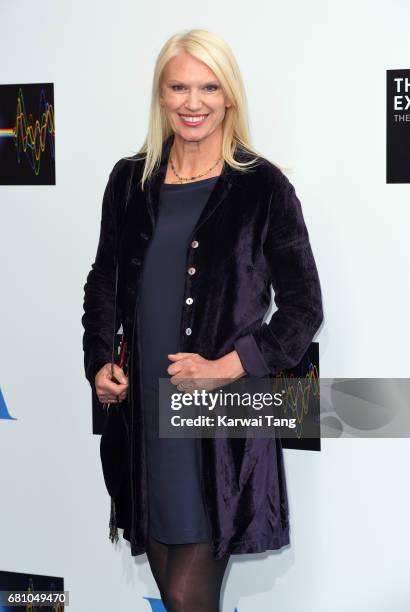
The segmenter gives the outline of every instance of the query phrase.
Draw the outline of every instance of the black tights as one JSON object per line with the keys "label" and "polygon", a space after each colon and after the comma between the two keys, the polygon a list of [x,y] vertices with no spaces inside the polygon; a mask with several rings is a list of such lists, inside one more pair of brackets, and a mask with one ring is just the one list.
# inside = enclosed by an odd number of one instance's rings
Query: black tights
{"label": "black tights", "polygon": [[164,544],[149,535],[147,546],[147,555],[152,573],[160,591],[162,600],[168,612],[220,612],[219,604],[221,585],[229,558],[229,554],[216,561],[212,554],[212,546],[208,543]]}

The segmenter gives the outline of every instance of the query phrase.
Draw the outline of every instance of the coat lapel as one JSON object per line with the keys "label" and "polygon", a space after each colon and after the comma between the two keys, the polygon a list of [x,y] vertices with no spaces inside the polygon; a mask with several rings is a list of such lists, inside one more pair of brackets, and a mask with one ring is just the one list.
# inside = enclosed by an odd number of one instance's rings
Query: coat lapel
{"label": "coat lapel", "polygon": [[[153,227],[157,223],[160,194],[160,190],[166,175],[166,171],[170,150],[172,146],[174,138],[172,133],[164,143],[160,164],[157,170],[153,172],[150,179],[147,183],[147,204]],[[233,170],[229,165],[225,163],[222,171],[207,201],[195,226],[195,231],[214,213],[217,208],[226,197],[233,183]]]}

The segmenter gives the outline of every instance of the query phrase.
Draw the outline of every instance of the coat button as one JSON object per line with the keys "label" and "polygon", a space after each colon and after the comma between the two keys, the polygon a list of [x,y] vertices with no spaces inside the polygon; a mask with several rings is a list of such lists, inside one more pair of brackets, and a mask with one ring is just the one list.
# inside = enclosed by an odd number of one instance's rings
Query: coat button
{"label": "coat button", "polygon": [[145,233],[141,232],[140,235],[144,240],[148,240],[149,236]]}
{"label": "coat button", "polygon": [[188,267],[188,274],[193,275],[195,274],[196,270],[194,267],[190,267],[189,269]]}
{"label": "coat button", "polygon": [[191,305],[193,302],[193,298],[189,297],[186,299],[186,303],[189,305]]}
{"label": "coat button", "polygon": [[186,328],[185,332],[187,336],[188,335],[191,335],[192,331],[191,328]]}
{"label": "coat button", "polygon": [[199,242],[197,240],[193,240],[191,243],[191,247],[193,248],[197,248],[199,246]]}
{"label": "coat button", "polygon": [[135,265],[140,265],[141,263],[140,259],[138,258],[132,258],[131,261],[132,264]]}

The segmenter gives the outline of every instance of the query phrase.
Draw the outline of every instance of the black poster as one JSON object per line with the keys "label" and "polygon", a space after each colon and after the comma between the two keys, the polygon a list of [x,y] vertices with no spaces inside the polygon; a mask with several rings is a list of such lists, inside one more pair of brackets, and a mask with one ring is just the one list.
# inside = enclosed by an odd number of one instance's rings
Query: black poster
{"label": "black poster", "polygon": [[64,612],[67,607],[63,604],[68,604],[69,593],[64,590],[64,578],[60,577],[27,573],[4,571],[0,571],[0,612]]}
{"label": "black poster", "polygon": [[387,84],[386,88],[387,96],[387,115],[386,122],[387,132],[386,136],[387,156],[386,183],[410,183],[410,70],[387,70]]}
{"label": "black poster", "polygon": [[[306,385],[312,389],[317,389],[317,392],[309,393],[310,399],[308,406],[308,411],[306,415],[303,408],[303,402],[298,402],[296,409],[297,420],[300,425],[300,436],[296,438],[289,438],[281,437],[282,447],[300,450],[313,451],[321,451],[320,404],[320,396],[319,351],[319,343],[315,341],[311,343],[308,349],[299,364],[293,368],[282,371],[278,376],[287,379],[295,378],[297,380],[304,379]],[[309,419],[311,432],[312,428],[317,432],[317,437],[303,437],[303,421]]]}
{"label": "black poster", "polygon": [[55,185],[55,130],[54,107],[54,92],[53,83],[21,84],[0,85],[0,185]]}

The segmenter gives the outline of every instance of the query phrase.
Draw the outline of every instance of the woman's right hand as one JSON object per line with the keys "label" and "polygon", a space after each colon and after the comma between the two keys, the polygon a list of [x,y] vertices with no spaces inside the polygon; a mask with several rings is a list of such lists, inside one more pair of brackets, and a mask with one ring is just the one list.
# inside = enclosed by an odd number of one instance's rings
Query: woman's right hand
{"label": "woman's right hand", "polygon": [[119,384],[111,379],[112,371],[112,365],[110,361],[104,365],[97,373],[95,377],[95,386],[97,395],[100,403],[117,403],[122,401],[127,397],[128,389],[128,378],[124,373],[123,369],[116,364],[114,364],[113,369],[114,377],[119,383]]}

